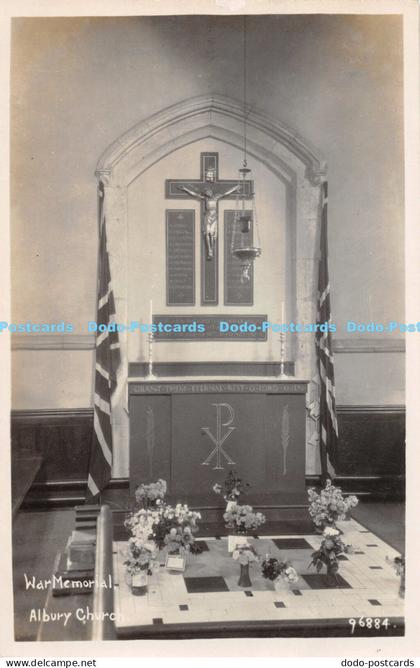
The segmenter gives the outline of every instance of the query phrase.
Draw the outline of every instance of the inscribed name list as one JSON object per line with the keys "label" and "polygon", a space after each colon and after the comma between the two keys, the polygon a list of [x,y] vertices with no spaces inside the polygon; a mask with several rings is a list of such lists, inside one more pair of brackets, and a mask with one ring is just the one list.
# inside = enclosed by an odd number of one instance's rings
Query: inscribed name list
{"label": "inscribed name list", "polygon": [[195,246],[194,229],[195,223],[193,210],[167,210],[166,215],[166,281],[167,305],[195,305],[195,269],[194,256]]}

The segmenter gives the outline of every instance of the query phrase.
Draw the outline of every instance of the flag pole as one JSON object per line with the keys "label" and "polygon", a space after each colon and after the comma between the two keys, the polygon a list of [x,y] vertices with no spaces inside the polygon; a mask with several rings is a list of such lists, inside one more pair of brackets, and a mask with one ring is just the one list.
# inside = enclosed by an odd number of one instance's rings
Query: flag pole
{"label": "flag pole", "polygon": [[93,406],[94,414],[91,447],[89,462],[87,497],[88,502],[98,498],[106,487],[112,475],[113,449],[112,426],[112,397],[117,385],[117,372],[121,362],[119,336],[117,331],[109,326],[115,322],[115,302],[112,288],[106,229],[105,201],[105,188],[101,179],[98,186],[99,240],[98,265],[96,332],[95,355],[95,372]]}
{"label": "flag pole", "polygon": [[320,448],[321,480],[325,484],[326,480],[335,475],[335,465],[337,457],[338,429],[336,412],[334,364],[331,331],[331,314],[330,287],[328,265],[328,233],[327,229],[328,197],[328,185],[326,180],[321,183],[321,203],[320,255],[319,262],[317,308],[317,322],[319,326],[315,334],[315,340],[317,359],[317,366],[320,384],[320,395],[319,399],[320,407],[319,426],[320,430],[319,439]]}

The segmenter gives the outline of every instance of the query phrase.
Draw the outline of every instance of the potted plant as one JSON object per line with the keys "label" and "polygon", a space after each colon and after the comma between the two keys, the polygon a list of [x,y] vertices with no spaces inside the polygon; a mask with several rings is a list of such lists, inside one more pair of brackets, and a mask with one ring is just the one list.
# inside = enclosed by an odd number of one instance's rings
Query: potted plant
{"label": "potted plant", "polygon": [[226,502],[226,512],[237,503],[241,495],[245,493],[244,487],[250,487],[249,483],[243,483],[242,479],[237,475],[235,471],[230,470],[223,484],[217,483],[213,486],[213,491],[217,494],[221,494]]}
{"label": "potted plant", "polygon": [[243,587],[251,587],[252,585],[249,573],[249,565],[259,561],[258,555],[254,548],[249,543],[245,543],[241,545],[239,545],[233,550],[232,557],[233,559],[238,561],[240,565],[240,576],[238,582],[238,586]]}
{"label": "potted plant", "polygon": [[338,530],[332,527],[325,527],[323,534],[323,539],[318,550],[312,553],[312,560],[309,566],[314,566],[319,574],[325,564],[327,571],[327,585],[331,587],[337,586],[337,575],[339,568],[339,563],[338,556],[345,553],[351,553],[352,549],[350,545],[345,545],[342,541]]}
{"label": "potted plant", "polygon": [[265,516],[260,512],[255,512],[251,505],[242,505],[236,504],[224,513],[223,517],[227,528],[234,530],[234,535],[228,536],[228,551],[232,553],[236,546],[242,544],[246,544],[248,534],[253,531],[259,526],[265,523]]}
{"label": "potted plant", "polygon": [[298,575],[296,570],[292,566],[290,562],[281,560],[267,555],[261,565],[262,573],[263,577],[272,581],[276,590],[281,589],[283,584],[292,584],[298,582]]}
{"label": "potted plant", "polygon": [[341,488],[333,485],[331,480],[327,480],[325,488],[318,494],[314,488],[308,488],[309,508],[309,513],[316,527],[317,527],[321,533],[326,526],[331,526],[336,529],[336,521],[344,520],[351,509],[358,505],[358,500],[356,496],[352,495],[343,497]]}

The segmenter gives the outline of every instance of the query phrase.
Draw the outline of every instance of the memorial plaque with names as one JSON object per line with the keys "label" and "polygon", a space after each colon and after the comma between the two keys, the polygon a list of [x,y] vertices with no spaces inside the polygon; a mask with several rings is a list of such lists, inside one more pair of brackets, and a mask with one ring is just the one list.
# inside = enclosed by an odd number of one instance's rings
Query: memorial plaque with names
{"label": "memorial plaque with names", "polygon": [[[241,232],[241,221],[235,222],[236,210],[226,210],[224,213],[224,301],[225,305],[253,305],[254,274],[252,265],[249,272],[249,280],[244,282],[242,279],[242,269],[240,261],[236,257],[232,255],[232,237],[234,233],[234,244],[252,246],[253,238],[253,220],[250,221],[250,230],[247,232]],[[252,217],[252,211],[247,209],[244,213]]]}
{"label": "memorial plaque with names", "polygon": [[167,305],[174,306],[180,306],[195,305],[195,210],[166,210],[166,281]]}
{"label": "memorial plaque with names", "polygon": [[[247,340],[260,342],[267,340],[267,331],[263,324],[267,319],[267,315],[222,314],[216,315],[199,314],[195,315],[181,315],[153,314],[153,322],[157,327],[157,331],[152,335],[155,342],[168,341],[200,341],[204,340],[223,341],[243,341]],[[219,324],[223,322],[228,323],[229,327]]]}

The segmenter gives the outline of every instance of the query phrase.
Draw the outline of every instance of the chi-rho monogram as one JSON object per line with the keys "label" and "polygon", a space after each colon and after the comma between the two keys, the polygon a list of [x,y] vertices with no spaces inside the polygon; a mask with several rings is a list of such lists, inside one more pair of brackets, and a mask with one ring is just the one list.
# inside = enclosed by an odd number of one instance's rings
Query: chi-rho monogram
{"label": "chi-rho monogram", "polygon": [[[236,428],[235,426],[230,426],[234,420],[235,414],[233,408],[227,403],[217,403],[212,405],[216,407],[216,436],[214,436],[209,427],[202,427],[202,432],[208,435],[215,447],[210,453],[206,460],[202,462],[202,465],[209,465],[214,458],[216,458],[215,466],[213,467],[215,470],[224,468],[221,463],[221,457],[223,456],[228,464],[234,465],[235,463],[224,450],[222,446],[231,434]],[[226,427],[227,429],[222,434],[222,428]],[[221,417],[224,411],[225,416]]]}

